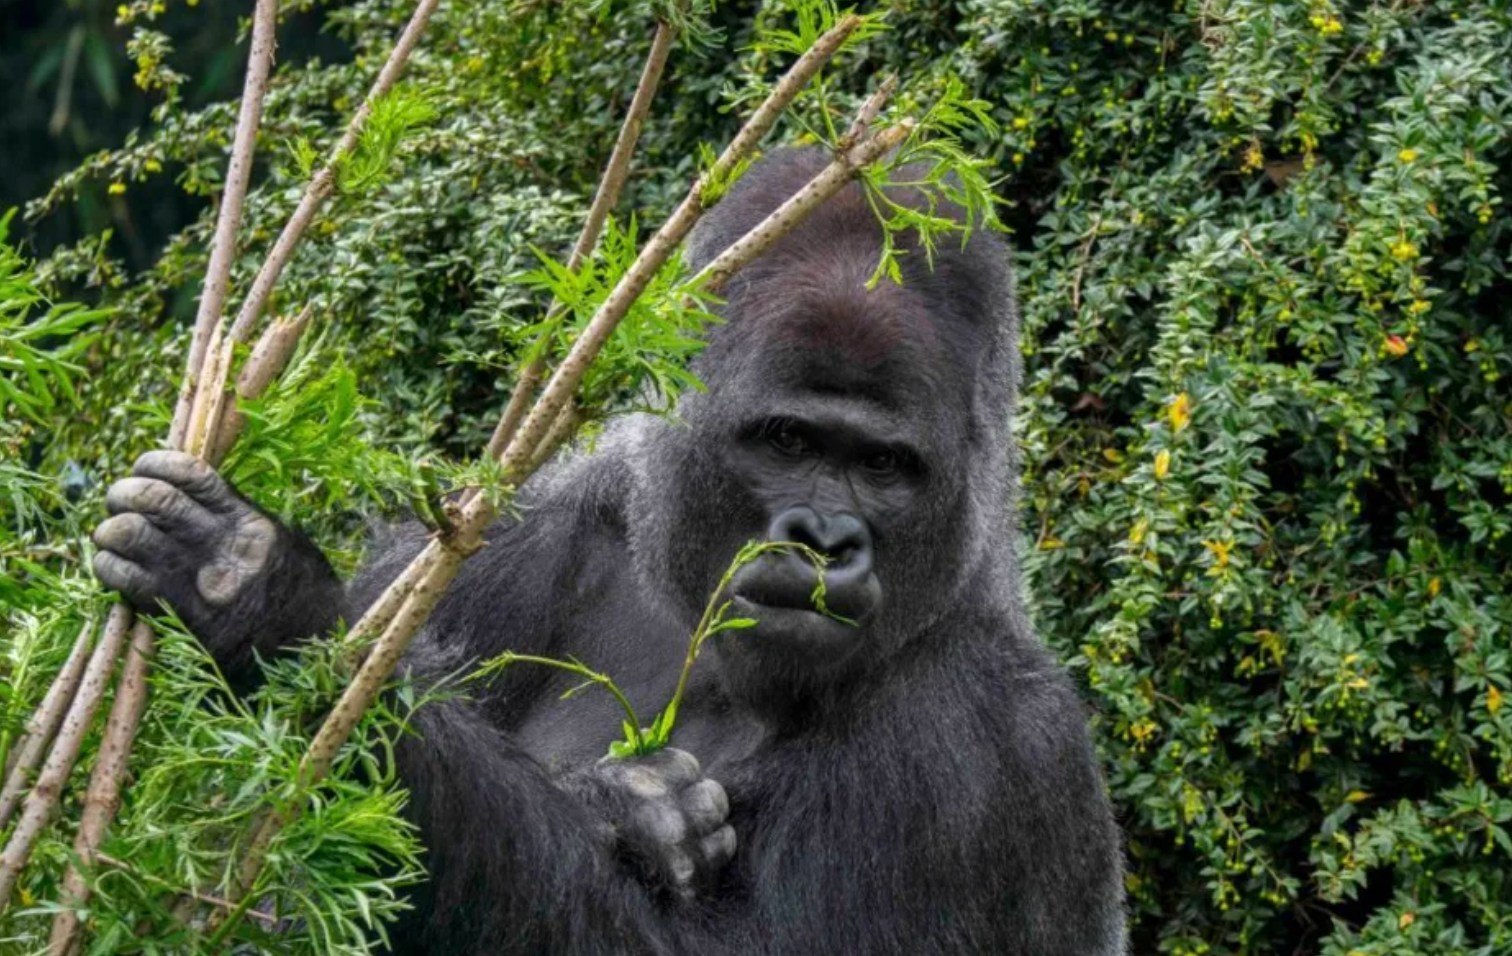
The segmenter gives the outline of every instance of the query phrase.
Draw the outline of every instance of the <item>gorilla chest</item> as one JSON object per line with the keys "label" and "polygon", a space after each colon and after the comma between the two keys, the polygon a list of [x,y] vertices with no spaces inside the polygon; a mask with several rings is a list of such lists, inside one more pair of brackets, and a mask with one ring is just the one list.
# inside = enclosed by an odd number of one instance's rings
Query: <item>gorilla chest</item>
{"label": "gorilla chest", "polygon": [[[607,601],[601,596],[586,603],[539,652],[561,659],[576,659],[613,679],[634,708],[642,726],[649,725],[673,696],[684,660],[687,637],[668,616],[644,605],[637,595],[618,593],[614,587]],[[622,738],[621,724],[628,719],[618,701],[607,691],[594,685],[577,690],[584,682],[571,672],[539,672],[540,681],[528,696],[512,701],[515,740],[532,756],[554,772],[585,767],[607,754],[611,742]],[[749,735],[736,733],[712,673],[711,661],[701,661],[695,668],[679,712],[673,744],[694,753],[707,766],[733,738]]]}

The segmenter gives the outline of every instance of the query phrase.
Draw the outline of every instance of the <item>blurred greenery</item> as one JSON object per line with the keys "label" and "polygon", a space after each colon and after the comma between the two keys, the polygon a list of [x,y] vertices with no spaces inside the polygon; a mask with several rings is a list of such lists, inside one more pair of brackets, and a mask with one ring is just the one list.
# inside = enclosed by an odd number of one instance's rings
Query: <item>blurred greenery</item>
{"label": "blurred greenery", "polygon": [[[1027,372],[1017,431],[1024,449],[1023,550],[1039,630],[1083,682],[1127,842],[1135,953],[1366,956],[1512,955],[1512,507],[1512,217],[1505,205],[1512,151],[1512,11],[1496,0],[1433,4],[1403,0],[892,0],[888,26],[829,76],[829,96],[850,103],[893,69],[911,79],[901,98],[921,102],[956,79],[989,105],[999,133],[969,136],[965,148],[996,163],[1016,251]],[[397,148],[403,168],[387,181],[330,205],[288,272],[276,308],[315,305],[320,338],[304,354],[322,388],[282,391],[263,412],[269,444],[243,446],[254,494],[354,562],[363,518],[402,504],[415,458],[467,455],[481,445],[514,371],[519,327],[538,318],[539,290],[510,280],[570,246],[650,38],[645,3],[457,2],[444,2],[408,74],[436,114]],[[160,438],[178,375],[234,115],[226,77],[200,95],[210,55],[190,49],[194,23],[221,24],[213,48],[231,51],[227,6],[173,4],[125,29],[91,4],[44,9],[18,34],[7,20],[0,70],[20,90],[21,47],[64,45],[78,23],[106,31],[121,104],[111,116],[91,75],[76,80],[89,142],[59,176],[7,140],[3,163],[25,167],[27,210],[43,291],[112,308],[78,355],[80,400],[28,425],[8,407],[3,441],[15,456],[0,535],[10,605],[0,655],[16,677],[5,719],[18,720],[77,631],[84,530],[97,519],[102,484]],[[362,0],[291,12],[280,41],[291,45],[315,21],[345,55],[280,59],[232,294],[240,292],[299,194],[289,143],[328,147],[408,12],[402,0]],[[786,24],[786,1],[718,3],[702,48],[676,50],[620,211],[656,222],[696,171],[699,143],[723,143],[737,117],[720,109],[783,56],[750,44],[757,26]],[[122,52],[129,31],[175,26],[161,66],[188,75],[172,108],[143,123],[165,94],[137,91]],[[162,710],[141,762],[168,760],[177,711]],[[50,107],[13,98],[3,120],[36,131]],[[171,207],[173,219],[136,251],[125,229]],[[117,840],[137,839],[152,810],[130,796]],[[280,458],[319,434],[333,444],[311,456]],[[350,894],[356,871],[334,871],[325,885]]]}

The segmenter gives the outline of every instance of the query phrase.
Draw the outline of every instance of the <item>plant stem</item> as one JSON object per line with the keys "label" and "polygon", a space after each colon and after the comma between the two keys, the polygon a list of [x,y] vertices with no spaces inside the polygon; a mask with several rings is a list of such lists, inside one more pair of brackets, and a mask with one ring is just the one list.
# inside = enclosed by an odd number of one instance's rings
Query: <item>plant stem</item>
{"label": "plant stem", "polygon": [[[261,396],[286,367],[313,315],[313,305],[308,303],[295,319],[277,319],[266,329],[238,374],[236,396],[242,399],[254,399]],[[232,401],[224,406],[218,424],[213,430],[213,444],[205,449],[205,460],[218,467],[240,435],[247,419]]]}
{"label": "plant stem", "polygon": [[24,801],[14,829],[0,856],[0,913],[6,909],[20,873],[29,859],[31,852],[55,811],[96,712],[104,697],[110,676],[133,621],[130,608],[123,604],[115,604],[108,616],[103,634],[89,662],[48,756],[36,780]]}
{"label": "plant stem", "polygon": [[229,287],[229,278],[253,163],[256,135],[261,120],[275,46],[277,4],[271,0],[258,0],[255,10],[247,71],[227,173],[185,372],[168,440],[170,448],[183,448],[190,412],[201,378],[201,372],[213,331],[219,327]]}
{"label": "plant stem", "polygon": [[526,663],[546,666],[576,674],[603,687],[615,698],[625,715],[638,746],[642,742],[641,725],[637,712],[622,690],[608,675],[595,671],[579,662],[561,660],[540,656],[516,653],[511,651],[494,660],[502,664]]}
{"label": "plant stem", "polygon": [[[577,241],[567,263],[567,271],[575,273],[595,248],[609,214],[617,203],[628,173],[637,142],[676,37],[676,30],[665,22],[660,22],[634,95],[621,127],[612,153]],[[549,350],[548,342],[523,369],[504,412],[489,442],[487,454],[496,459],[504,452],[523,418],[541,380]],[[548,328],[552,318],[559,317],[566,309],[559,303],[554,303],[548,311]]]}
{"label": "plant stem", "polygon": [[[247,71],[229,163],[186,371],[169,436],[169,447],[202,449],[205,435],[196,435],[208,387],[218,387],[225,371],[206,376],[208,368],[220,369],[230,355],[215,348],[221,335],[222,313],[251,171],[276,42],[277,0],[256,0]],[[152,648],[151,626],[135,621],[130,609],[119,605],[111,614],[120,614],[130,627],[131,637],[121,678],[89,784],[74,847],[79,862],[89,866],[116,810],[130,752],[146,706],[147,674]],[[49,953],[59,956],[76,948],[81,925],[77,910],[87,901],[90,891],[74,863],[64,874],[62,908],[53,922]]]}
{"label": "plant stem", "polygon": [[325,166],[313,176],[299,202],[260,269],[226,338],[226,348],[247,341],[281,274],[320,207],[335,189],[340,164],[355,150],[376,101],[392,89],[440,0],[420,0],[415,10],[364,100],[349,121],[342,138]]}
{"label": "plant stem", "polygon": [[74,846],[77,862],[70,865],[65,875],[60,900],[63,907],[54,917],[48,951],[51,956],[65,956],[77,948],[82,924],[79,912],[89,898],[89,888],[79,867],[92,867],[95,863],[97,850],[120,804],[120,789],[133,741],[147,702],[147,672],[153,649],[153,632],[148,622],[137,620],[131,630],[130,645],[87,791]]}
{"label": "plant stem", "polygon": [[913,128],[913,123],[905,119],[897,125],[878,132],[843,154],[837,155],[831,163],[755,227],[726,249],[691,280],[691,286],[710,292],[718,292],[736,271],[768,249],[807,216],[844,187],[860,169],[882,157],[886,152],[906,139]]}
{"label": "plant stem", "polygon": [[10,766],[0,798],[0,832],[3,832],[26,790],[30,779],[42,761],[73,699],[90,656],[89,651],[96,621],[92,618],[85,622],[70,654],[44,698],[27,722],[24,735],[17,745],[14,763]]}

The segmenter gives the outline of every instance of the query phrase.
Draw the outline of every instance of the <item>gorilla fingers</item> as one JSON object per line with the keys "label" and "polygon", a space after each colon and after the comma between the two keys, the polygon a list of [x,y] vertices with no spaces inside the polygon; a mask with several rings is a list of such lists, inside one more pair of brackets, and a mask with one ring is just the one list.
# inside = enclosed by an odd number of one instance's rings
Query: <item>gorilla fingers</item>
{"label": "gorilla fingers", "polygon": [[567,779],[565,786],[612,822],[610,838],[616,851],[647,885],[668,891],[676,900],[689,901],[701,890],[710,889],[734,855],[737,841],[733,828],[726,823],[730,804],[720,783],[704,777],[698,761],[689,753],[669,748],[646,757],[630,759],[607,758]]}
{"label": "gorilla fingers", "polygon": [[187,453],[155,450],[138,458],[131,477],[119,480],[107,491],[106,504],[112,516],[98,526],[92,538],[99,548],[92,566],[102,584],[123,594],[139,609],[153,613],[165,601],[201,640],[234,684],[250,677],[253,652],[268,654],[290,641],[331,627],[344,607],[340,585],[320,551],[245,500],[206,463]]}

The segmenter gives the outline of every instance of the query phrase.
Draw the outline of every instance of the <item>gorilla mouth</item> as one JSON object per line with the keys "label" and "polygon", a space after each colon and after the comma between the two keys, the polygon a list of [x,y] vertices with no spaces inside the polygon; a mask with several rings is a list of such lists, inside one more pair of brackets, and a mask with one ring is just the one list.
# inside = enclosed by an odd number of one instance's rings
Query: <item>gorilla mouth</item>
{"label": "gorilla mouth", "polygon": [[814,569],[803,559],[786,555],[768,555],[739,570],[732,584],[732,595],[738,615],[755,619],[758,623],[752,635],[762,644],[771,642],[814,650],[825,646],[846,647],[859,638],[861,627],[880,602],[881,586],[875,574],[868,569],[861,575],[846,574],[843,569],[826,574],[825,614],[814,605],[813,596],[817,581]]}

